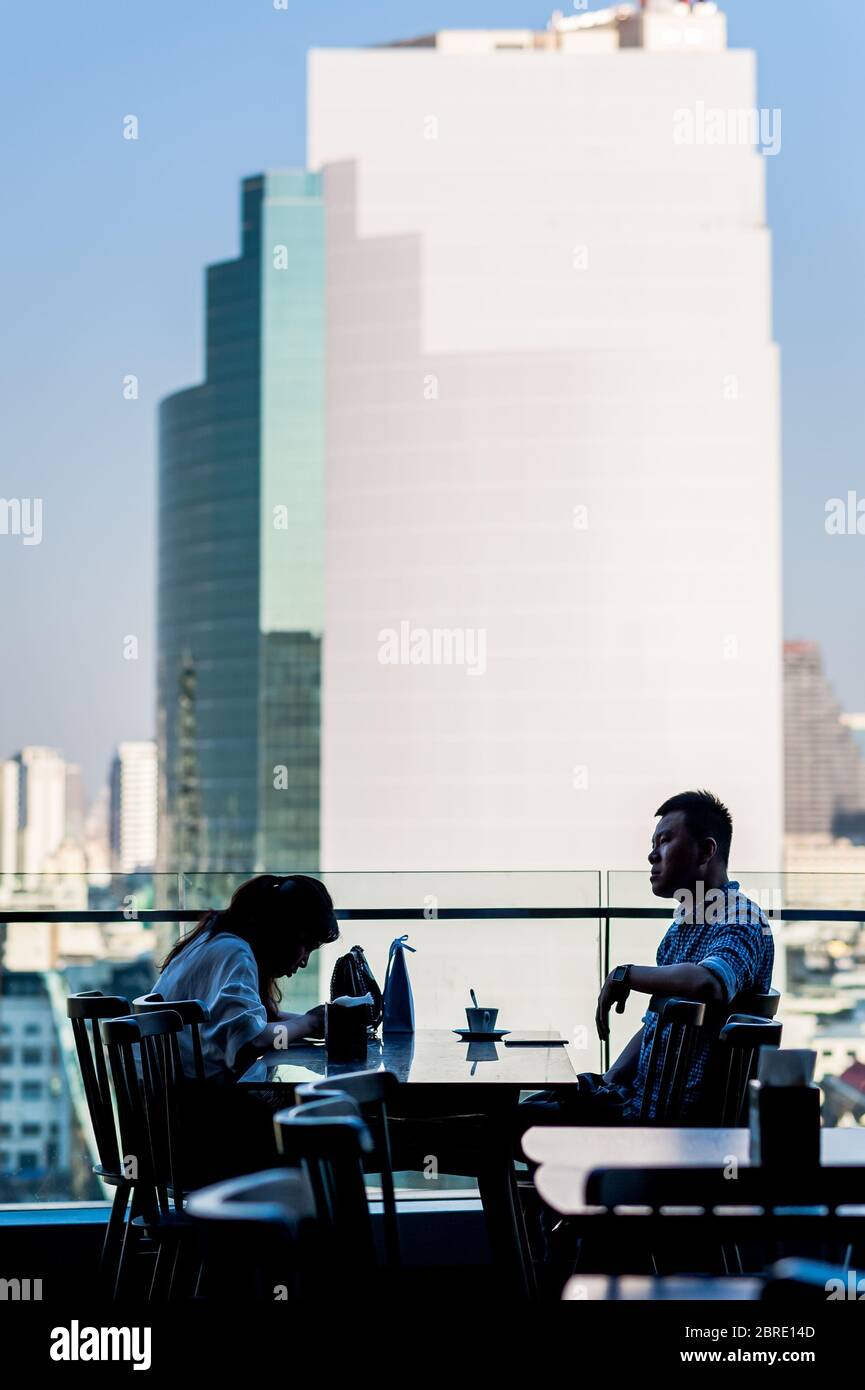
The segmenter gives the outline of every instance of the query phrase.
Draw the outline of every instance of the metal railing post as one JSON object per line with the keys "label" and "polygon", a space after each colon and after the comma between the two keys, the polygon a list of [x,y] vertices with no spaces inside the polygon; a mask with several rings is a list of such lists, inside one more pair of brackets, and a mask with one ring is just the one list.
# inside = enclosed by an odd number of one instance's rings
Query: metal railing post
{"label": "metal railing post", "polygon": [[[602,977],[599,983],[599,991],[610,972],[610,917],[609,910],[607,910],[603,918],[603,926],[601,972]],[[610,1041],[609,1036],[602,1044],[602,1061],[604,1073],[608,1070],[610,1065]],[[610,872],[609,869],[606,873],[606,880],[603,907],[609,909],[610,897]]]}

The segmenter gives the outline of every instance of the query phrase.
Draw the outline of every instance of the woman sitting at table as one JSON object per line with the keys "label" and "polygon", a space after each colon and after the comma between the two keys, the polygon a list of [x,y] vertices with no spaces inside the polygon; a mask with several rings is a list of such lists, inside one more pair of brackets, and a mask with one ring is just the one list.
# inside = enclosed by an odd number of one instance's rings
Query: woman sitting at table
{"label": "woman sitting at table", "polygon": [[[235,891],[227,909],[206,912],[191,933],[180,939],[167,956],[153,989],[166,1000],[199,999],[207,1006],[211,1017],[199,1030],[207,1081],[233,1081],[264,1051],[309,1036],[323,1035],[324,1004],[302,1014],[281,1012],[279,980],[305,968],[313,951],[338,937],[338,926],[330,896],[322,882],[303,875],[284,876],[262,875],[245,882]],[[180,1036],[181,1055],[187,1075],[192,1075],[192,1045],[186,1029]]]}

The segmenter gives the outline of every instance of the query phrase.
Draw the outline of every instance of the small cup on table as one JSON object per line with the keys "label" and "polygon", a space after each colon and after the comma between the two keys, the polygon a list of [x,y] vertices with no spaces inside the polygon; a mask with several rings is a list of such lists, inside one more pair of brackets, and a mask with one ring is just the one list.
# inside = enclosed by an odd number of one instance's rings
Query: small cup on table
{"label": "small cup on table", "polygon": [[498,1012],[498,1008],[466,1007],[466,1014],[468,1030],[473,1033],[486,1034],[495,1031]]}

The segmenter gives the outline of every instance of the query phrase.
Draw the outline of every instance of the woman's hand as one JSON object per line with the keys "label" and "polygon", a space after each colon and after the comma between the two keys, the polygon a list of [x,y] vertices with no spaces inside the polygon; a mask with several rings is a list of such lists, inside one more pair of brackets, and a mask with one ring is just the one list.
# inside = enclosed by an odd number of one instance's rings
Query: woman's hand
{"label": "woman's hand", "polygon": [[309,1010],[305,1016],[308,1023],[306,1030],[306,1036],[318,1037],[324,1037],[325,1019],[325,1005],[321,1004]]}

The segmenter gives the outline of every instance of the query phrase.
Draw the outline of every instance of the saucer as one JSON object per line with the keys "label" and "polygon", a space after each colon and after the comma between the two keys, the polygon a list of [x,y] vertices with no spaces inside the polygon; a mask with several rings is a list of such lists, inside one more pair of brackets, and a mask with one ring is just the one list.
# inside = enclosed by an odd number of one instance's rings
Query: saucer
{"label": "saucer", "polygon": [[512,1030],[502,1029],[498,1029],[487,1032],[479,1032],[464,1028],[462,1029],[454,1029],[453,1032],[459,1036],[465,1041],[469,1042],[482,1041],[496,1041],[507,1035]]}

